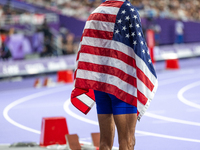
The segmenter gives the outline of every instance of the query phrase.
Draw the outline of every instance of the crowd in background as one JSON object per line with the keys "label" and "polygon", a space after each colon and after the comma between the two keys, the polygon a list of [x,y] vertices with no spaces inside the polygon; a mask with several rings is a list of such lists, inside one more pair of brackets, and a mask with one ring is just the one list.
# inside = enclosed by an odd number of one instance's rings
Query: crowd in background
{"label": "crowd in background", "polygon": [[[148,17],[146,18],[152,17],[154,18],[159,17],[164,18],[181,19],[185,21],[189,20],[196,21],[200,21],[200,0],[146,0],[131,0],[132,4],[137,7],[140,13],[141,17]],[[61,14],[78,18],[82,20],[86,20],[91,12],[99,5],[105,0],[49,0],[18,0],[20,1],[24,1],[28,3],[44,7],[47,9],[49,9]],[[0,5],[0,18],[4,15],[13,15],[21,13],[24,18],[31,14],[27,12],[23,12],[18,10],[7,9],[3,9],[2,5],[1,7]]]}
{"label": "crowd in background", "polygon": [[198,21],[200,20],[200,0],[159,0],[133,0],[133,5],[137,6],[141,11],[140,11],[142,16],[146,17],[159,17],[164,18],[181,19],[185,21],[189,20]]}
{"label": "crowd in background", "polygon": [[[186,21],[187,20],[200,20],[200,0],[131,0],[132,4],[137,7],[142,17],[155,17],[168,18],[177,19],[179,18]],[[20,1],[25,1],[29,3],[45,7],[52,10],[59,12],[65,15],[72,16],[83,20],[87,19],[88,15],[100,4],[105,0],[50,0],[22,0]]]}
{"label": "crowd in background", "polygon": [[0,5],[0,17],[2,17],[6,15],[13,15],[17,14],[21,14],[23,13],[19,10],[13,9],[12,8],[7,6],[8,5],[4,6]]}
{"label": "crowd in background", "polygon": [[20,1],[24,1],[28,3],[43,7],[45,7],[45,8],[61,14],[74,17],[82,20],[86,20],[91,12],[99,5],[105,0],[55,0],[57,1],[53,0],[18,0]]}
{"label": "crowd in background", "polygon": [[[140,0],[131,0],[131,2],[139,11],[141,17],[148,18],[168,18],[185,21],[189,20],[196,21],[200,21],[200,0]],[[74,17],[82,20],[86,20],[91,12],[99,5],[106,0],[46,0],[18,0],[23,1],[32,4],[37,5],[61,14]],[[43,49],[40,54],[40,57],[52,56],[53,55],[66,55],[76,53],[77,49],[78,43],[80,39],[76,39],[76,37],[66,29],[61,29],[59,35],[55,41],[53,40],[53,36],[50,29],[45,22],[37,32],[43,32],[44,36]],[[0,20],[6,16],[17,16],[21,18],[25,22],[30,22],[30,16],[34,14],[26,11],[14,9],[8,5],[2,6],[0,4]],[[12,54],[10,52],[8,46],[7,48],[4,42],[7,36],[10,36],[10,31],[5,31],[1,30],[0,37],[0,57],[5,59],[10,58]],[[156,31],[161,32],[161,30],[158,26]],[[52,44],[53,43],[57,45],[56,49]],[[14,20],[13,18],[10,20]],[[180,29],[180,22],[179,27]]]}

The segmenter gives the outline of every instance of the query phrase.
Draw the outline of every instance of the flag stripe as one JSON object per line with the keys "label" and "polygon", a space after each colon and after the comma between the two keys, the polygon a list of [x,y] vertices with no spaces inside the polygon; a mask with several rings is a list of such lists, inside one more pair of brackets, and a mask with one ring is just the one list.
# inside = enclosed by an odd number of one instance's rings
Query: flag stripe
{"label": "flag stripe", "polygon": [[[140,113],[139,112],[138,117],[139,121],[140,119],[144,114],[149,106],[152,99],[152,96],[150,99],[149,97],[145,105],[142,104],[138,98],[137,104],[137,108]],[[158,82],[156,82],[153,90],[152,92],[154,95],[156,91],[158,86]]]}
{"label": "flag stripe", "polygon": [[115,15],[116,16],[119,10],[119,7],[115,7],[103,6],[104,5],[100,6],[93,11],[89,17],[89,19],[91,15],[96,14],[106,14]]}
{"label": "flag stripe", "polygon": [[97,55],[110,57],[118,59],[135,68],[136,68],[136,64],[134,59],[133,59],[129,56],[119,51],[113,50],[115,49],[102,48],[98,47],[94,47],[86,45],[82,45],[81,50],[82,53],[87,53]]}
{"label": "flag stripe", "polygon": [[104,31],[100,30],[89,29],[85,29],[83,35],[83,36],[96,38],[105,39],[111,40],[113,36],[113,32]]}
{"label": "flag stripe", "polygon": [[95,14],[91,14],[89,17],[87,21],[93,20],[102,21],[108,22],[115,23],[116,19],[116,15],[108,14],[104,14],[94,13]]}
{"label": "flag stripe", "polygon": [[113,49],[121,52],[127,55],[128,55],[134,59],[135,58],[135,54],[133,50],[131,50],[133,49],[120,42],[114,41],[112,40],[100,39],[89,37],[83,37],[82,41],[82,45],[86,45],[96,47],[104,48]]}
{"label": "flag stripe", "polygon": [[81,101],[86,105],[91,108],[94,104],[94,100],[90,98],[90,97],[85,94],[82,94],[76,97],[77,98]]}
{"label": "flag stripe", "polygon": [[124,2],[124,0],[116,0],[114,1],[108,1],[104,3],[101,4],[101,6],[114,7],[118,7],[119,9]]}
{"label": "flag stripe", "polygon": [[85,53],[82,53],[80,54],[79,63],[80,61],[92,63],[94,64],[105,65],[113,67],[118,68],[127,74],[132,75],[134,77],[136,77],[136,72],[135,68],[129,65],[118,59],[114,58],[108,57],[97,55],[93,55]]}
{"label": "flag stripe", "polygon": [[[101,82],[90,80],[77,78],[76,81],[77,81],[75,86],[79,88],[88,88],[88,89],[92,87],[100,91],[101,91],[115,95],[117,96],[115,97],[121,98],[121,100],[126,102],[132,105],[137,106],[137,98],[131,94],[124,92],[123,90],[116,86],[115,85],[102,82]],[[137,91],[136,92],[137,94]]]}
{"label": "flag stripe", "polygon": [[86,105],[81,101],[78,99],[74,97],[74,98],[71,99],[72,104],[78,109],[85,114],[87,114],[90,110],[91,108]]}
{"label": "flag stripe", "polygon": [[136,82],[136,78],[133,77],[128,74],[127,74],[121,70],[120,69],[108,66],[95,64],[91,63],[83,62],[80,61],[78,66],[78,70],[79,69],[85,70],[98,72],[105,73],[112,75],[113,75],[130,84],[135,87],[137,86]]}
{"label": "flag stripe", "polygon": [[154,76],[145,63],[140,57],[136,55],[136,57],[135,58],[137,67],[144,72],[144,73],[149,79],[153,84],[154,86],[156,84],[157,80],[158,79]]}
{"label": "flag stripe", "polygon": [[141,113],[143,110],[144,106],[138,99],[137,104],[137,110]]}
{"label": "flag stripe", "polygon": [[[108,74],[95,72],[79,69],[78,68],[76,75],[76,79],[78,79],[79,78],[84,80],[85,79],[92,80],[98,82],[102,82],[106,84],[112,84],[117,87],[123,90],[124,92],[129,93],[129,94],[134,96],[137,97],[137,89],[133,86],[127,83],[119,78]],[[94,87],[90,87],[89,89],[95,89]],[[82,86],[86,86],[88,85],[84,85]],[[119,87],[124,87],[122,88]]]}
{"label": "flag stripe", "polygon": [[146,97],[151,98],[153,97],[153,94],[150,89],[149,90],[146,86],[141,80],[137,79],[137,86],[138,90],[146,96]]}
{"label": "flag stripe", "polygon": [[115,24],[116,23],[105,22],[93,20],[88,21],[86,22],[85,29],[95,29],[105,31],[113,32]]}
{"label": "flag stripe", "polygon": [[148,100],[147,96],[146,98],[145,95],[138,90],[137,93],[137,97],[142,104],[145,105]]}
{"label": "flag stripe", "polygon": [[147,88],[148,86],[148,90],[149,89],[152,91],[154,87],[153,83],[151,83],[151,82],[147,76],[138,68],[137,69],[137,75],[138,79],[139,79],[144,83]]}

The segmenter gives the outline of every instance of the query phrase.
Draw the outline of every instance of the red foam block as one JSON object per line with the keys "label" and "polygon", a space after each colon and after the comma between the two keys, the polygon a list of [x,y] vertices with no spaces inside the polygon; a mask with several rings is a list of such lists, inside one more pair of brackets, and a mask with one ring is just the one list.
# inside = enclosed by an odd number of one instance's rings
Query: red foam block
{"label": "red foam block", "polygon": [[47,117],[42,119],[42,123],[40,139],[40,146],[46,146],[55,144],[59,144],[61,145],[66,144],[65,134],[69,134],[69,133],[67,125],[66,118],[62,117]]}
{"label": "red foam block", "polygon": [[66,70],[62,71],[58,71],[57,74],[57,81],[59,82],[63,82],[68,83],[73,82],[73,71],[71,70]]}
{"label": "red foam block", "polygon": [[166,60],[166,69],[179,69],[180,67],[179,68],[179,63],[178,59],[170,59]]}

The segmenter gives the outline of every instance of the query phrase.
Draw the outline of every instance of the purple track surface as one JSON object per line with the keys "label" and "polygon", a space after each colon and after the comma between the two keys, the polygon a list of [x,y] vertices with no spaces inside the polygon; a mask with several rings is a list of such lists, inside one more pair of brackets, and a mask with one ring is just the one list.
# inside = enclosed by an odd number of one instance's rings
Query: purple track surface
{"label": "purple track surface", "polygon": [[[159,86],[156,95],[151,104],[147,112],[137,124],[136,133],[136,150],[200,150],[200,58],[193,58],[191,59],[180,60],[180,69],[174,70],[166,70],[164,62],[157,62],[155,65],[157,72],[159,82]],[[49,117],[62,116],[66,117],[68,127],[70,134],[78,134],[80,141],[91,142],[91,138],[90,134],[93,132],[99,132],[95,105],[88,115],[84,115],[71,105],[69,102],[70,93],[72,89],[73,84],[67,84],[51,87],[34,88],[33,84],[36,78],[32,77],[30,78],[25,78],[20,81],[15,81],[8,80],[0,82],[0,144],[19,142],[35,142],[39,143],[40,138],[41,122],[43,117]],[[118,148],[117,135],[116,133],[114,144]],[[56,75],[51,75],[52,80],[56,81]],[[41,75],[40,79],[45,79]]]}

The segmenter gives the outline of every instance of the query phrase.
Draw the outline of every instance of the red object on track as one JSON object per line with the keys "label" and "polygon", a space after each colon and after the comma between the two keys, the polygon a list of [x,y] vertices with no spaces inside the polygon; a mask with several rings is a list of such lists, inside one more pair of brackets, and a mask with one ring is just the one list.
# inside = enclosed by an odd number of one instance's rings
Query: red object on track
{"label": "red object on track", "polygon": [[57,74],[57,81],[60,82],[69,83],[73,82],[73,71],[71,70],[65,70],[63,71],[58,71]]}
{"label": "red object on track", "polygon": [[166,69],[179,69],[180,67],[179,66],[179,62],[177,58],[175,59],[167,59],[166,62]]}
{"label": "red object on track", "polygon": [[69,134],[68,128],[66,120],[66,118],[62,117],[47,117],[49,118],[44,118],[42,119],[42,123],[40,139],[40,146],[46,146],[55,144],[59,144],[61,145],[66,144],[65,134]]}

